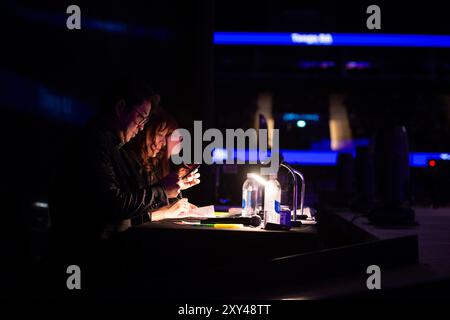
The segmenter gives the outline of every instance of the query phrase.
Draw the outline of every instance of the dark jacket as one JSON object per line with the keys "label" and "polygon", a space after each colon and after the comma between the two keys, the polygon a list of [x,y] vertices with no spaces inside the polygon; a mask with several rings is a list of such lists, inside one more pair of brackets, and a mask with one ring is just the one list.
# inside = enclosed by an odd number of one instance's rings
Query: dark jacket
{"label": "dark jacket", "polygon": [[94,241],[110,237],[116,230],[116,226],[127,219],[144,219],[148,216],[148,212],[167,203],[167,197],[162,187],[157,184],[149,186],[144,182],[140,173],[136,171],[127,153],[122,147],[118,138],[100,122],[96,121],[88,126],[74,143],[69,145],[68,151],[62,159],[61,166],[57,171],[51,186],[49,206],[53,233],[57,239],[63,239],[76,246],[80,243],[88,244]]}
{"label": "dark jacket", "polygon": [[[137,180],[145,186],[157,184],[160,179],[161,174],[162,170],[161,166],[155,166],[153,174],[149,174],[144,167],[140,158],[137,154],[133,149],[126,146],[125,149],[127,153],[128,157],[131,161],[134,167],[134,171],[138,173],[140,176]],[[176,198],[169,198],[163,205],[171,204],[182,198],[183,198],[182,192],[180,191]],[[145,217],[142,221],[135,219],[133,220],[132,225],[136,225],[148,221]],[[160,208],[156,206],[151,208],[153,210]]]}

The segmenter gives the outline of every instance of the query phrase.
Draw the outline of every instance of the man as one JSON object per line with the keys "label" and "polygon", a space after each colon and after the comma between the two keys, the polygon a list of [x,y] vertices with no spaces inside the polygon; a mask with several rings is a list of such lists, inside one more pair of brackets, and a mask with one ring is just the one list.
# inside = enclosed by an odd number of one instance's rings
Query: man
{"label": "man", "polygon": [[149,186],[141,181],[142,175],[136,171],[129,156],[123,147],[128,142],[141,130],[159,101],[159,96],[154,93],[152,89],[140,81],[133,80],[119,83],[108,91],[109,96],[105,102],[99,115],[85,127],[75,141],[67,146],[65,154],[61,159],[50,187],[49,207],[51,222],[50,268],[49,275],[53,292],[69,294],[66,285],[66,267],[74,264],[80,266],[82,274],[83,290],[82,295],[92,293],[92,288],[102,288],[103,292],[108,292],[108,281],[116,276],[116,271],[132,263],[126,257],[128,251],[132,250],[124,239],[118,236],[125,221],[153,221],[176,217],[169,214],[160,214],[152,216],[152,210],[168,204],[168,198],[175,198],[181,190],[198,183],[198,173],[181,182],[176,174],[169,175],[156,184]]}
{"label": "man", "polygon": [[[60,252],[83,254],[100,240],[109,238],[117,232],[118,226],[130,219],[152,220],[150,211],[166,204],[168,198],[176,197],[181,189],[176,175],[171,175],[151,187],[139,188],[141,175],[135,172],[126,151],[121,147],[129,141],[141,130],[159,101],[159,97],[148,86],[138,81],[127,81],[111,89],[112,94],[106,102],[99,116],[86,127],[78,139],[71,145],[62,162],[51,187],[49,206],[52,228],[52,237]],[[154,221],[171,217],[155,217]]]}

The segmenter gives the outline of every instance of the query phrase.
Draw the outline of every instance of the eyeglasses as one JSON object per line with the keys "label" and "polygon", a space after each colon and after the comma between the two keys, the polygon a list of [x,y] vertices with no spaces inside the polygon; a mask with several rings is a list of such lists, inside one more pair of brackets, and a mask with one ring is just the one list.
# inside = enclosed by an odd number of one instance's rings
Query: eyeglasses
{"label": "eyeglasses", "polygon": [[136,121],[136,124],[140,126],[141,126],[145,125],[146,121],[147,123],[149,119],[148,115],[147,117],[142,114],[142,113],[137,110],[136,111],[136,112],[139,116],[141,119]]}

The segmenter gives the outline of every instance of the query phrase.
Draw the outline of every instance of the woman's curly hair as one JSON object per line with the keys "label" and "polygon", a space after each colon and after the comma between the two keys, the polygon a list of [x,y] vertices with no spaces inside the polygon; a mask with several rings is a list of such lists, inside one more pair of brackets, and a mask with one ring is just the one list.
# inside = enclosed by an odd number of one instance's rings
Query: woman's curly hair
{"label": "woman's curly hair", "polygon": [[[169,157],[167,148],[167,144],[160,150],[156,156],[152,156],[154,152],[155,144],[155,138],[158,133],[167,129],[166,138],[170,136],[178,127],[176,120],[167,112],[160,107],[158,107],[152,112],[148,122],[145,124],[144,128],[130,143],[130,148],[136,155],[141,165],[148,174],[150,184],[155,183],[168,174],[170,170]],[[146,142],[151,140],[151,146]]]}

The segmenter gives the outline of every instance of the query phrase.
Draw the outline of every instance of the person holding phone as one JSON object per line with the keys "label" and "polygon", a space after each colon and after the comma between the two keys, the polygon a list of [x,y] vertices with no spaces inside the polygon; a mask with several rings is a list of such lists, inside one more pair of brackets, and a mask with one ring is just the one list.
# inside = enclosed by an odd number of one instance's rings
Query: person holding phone
{"label": "person holding phone", "polygon": [[[128,146],[127,149],[137,168],[143,178],[143,184],[152,185],[163,179],[176,181],[180,188],[180,191],[185,190],[200,183],[200,175],[197,168],[193,168],[188,166],[171,170],[170,160],[171,146],[167,144],[168,138],[178,127],[177,123],[171,115],[159,106],[154,112],[145,127]],[[188,198],[182,198],[181,191],[176,197],[168,196],[168,203],[152,212],[152,221],[157,221],[165,219],[181,218],[187,215],[190,210],[197,207],[188,202]],[[147,221],[135,221],[131,224],[139,224]]]}
{"label": "person holding phone", "polygon": [[58,162],[51,180],[49,191],[49,212],[51,221],[50,240],[50,256],[69,261],[85,260],[94,249],[103,245],[105,241],[116,238],[125,222],[135,219],[151,219],[151,211],[166,204],[168,198],[177,197],[181,188],[177,177],[168,176],[155,183],[137,183],[138,175],[129,164],[133,162],[124,148],[130,143],[152,117],[151,113],[156,109],[160,99],[158,94],[141,78],[127,77],[108,90],[99,114],[80,130],[73,141],[68,141],[63,152],[59,155]]}

